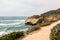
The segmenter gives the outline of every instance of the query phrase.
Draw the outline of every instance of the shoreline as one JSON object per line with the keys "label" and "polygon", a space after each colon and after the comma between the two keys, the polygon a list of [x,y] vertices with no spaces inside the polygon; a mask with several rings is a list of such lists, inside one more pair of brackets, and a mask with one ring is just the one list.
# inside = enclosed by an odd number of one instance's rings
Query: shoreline
{"label": "shoreline", "polygon": [[[33,40],[31,39],[36,40],[51,40],[49,38],[51,30],[53,27],[60,23],[60,20],[56,22],[54,22],[50,25],[43,27],[39,30],[37,31],[35,31],[29,34],[25,37],[21,40]],[[20,39],[19,38],[19,40],[20,40]]]}
{"label": "shoreline", "polygon": [[7,34],[14,32],[26,31],[28,28],[24,29],[15,31],[7,31],[9,32],[4,31],[0,32],[0,37]]}

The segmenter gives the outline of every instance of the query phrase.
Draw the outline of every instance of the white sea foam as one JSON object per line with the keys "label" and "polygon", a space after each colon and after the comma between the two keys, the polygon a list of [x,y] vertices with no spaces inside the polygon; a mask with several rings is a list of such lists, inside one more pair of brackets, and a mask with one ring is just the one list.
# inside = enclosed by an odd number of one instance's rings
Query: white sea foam
{"label": "white sea foam", "polygon": [[4,32],[6,31],[2,31],[1,33],[0,31],[0,36],[6,33]]}
{"label": "white sea foam", "polygon": [[21,23],[12,23],[8,24],[0,23],[1,27],[2,26],[6,25],[4,26],[9,25],[16,25]]}
{"label": "white sea foam", "polygon": [[1,21],[26,21],[24,20],[0,20]]}
{"label": "white sea foam", "polygon": [[18,22],[7,23],[9,24],[5,23],[0,23],[0,26],[4,26],[11,25],[16,25],[21,24],[26,20],[0,20],[3,21],[16,21]]}
{"label": "white sea foam", "polygon": [[[25,20],[0,20],[0,22],[2,22],[2,23],[0,23],[0,27],[4,30],[0,31],[0,36],[11,32],[14,32],[14,31],[25,31],[26,29],[24,29],[22,28],[21,30],[18,29],[18,30],[16,29],[16,30],[14,30],[12,27],[14,27],[15,26],[15,27],[18,27],[19,26],[20,27],[21,24],[21,27],[22,27],[22,25],[24,25]],[[11,23],[4,23],[4,22],[9,22],[9,21],[12,21]],[[13,30],[10,29],[8,28],[12,28]],[[11,26],[11,25],[13,25]],[[17,26],[16,26],[17,25]],[[2,27],[1,26],[2,26]],[[4,29],[3,29],[4,28]],[[9,30],[8,29],[9,29]]]}
{"label": "white sea foam", "polygon": [[13,32],[24,31],[26,31],[28,28],[20,30],[12,31],[11,30],[6,32],[7,31],[2,31],[0,32],[0,36]]}

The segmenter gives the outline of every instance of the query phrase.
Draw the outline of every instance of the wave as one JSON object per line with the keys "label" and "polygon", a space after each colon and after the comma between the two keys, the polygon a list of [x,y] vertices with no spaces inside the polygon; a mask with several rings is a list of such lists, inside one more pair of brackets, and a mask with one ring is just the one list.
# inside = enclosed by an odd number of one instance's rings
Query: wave
{"label": "wave", "polygon": [[24,20],[0,20],[1,21],[26,21]]}
{"label": "wave", "polygon": [[12,23],[8,24],[0,23],[1,27],[2,26],[6,25],[4,26],[9,25],[13,25],[22,24],[20,23]]}
{"label": "wave", "polygon": [[28,27],[24,24],[25,20],[0,20],[0,36],[4,35],[8,33],[10,33],[16,31],[25,31]]}
{"label": "wave", "polygon": [[25,22],[26,17],[0,17],[0,36],[13,32],[18,31],[24,31],[30,26],[28,26],[24,24]]}
{"label": "wave", "polygon": [[[11,25],[19,25],[25,22],[25,20],[0,20],[0,26],[4,26]],[[12,23],[6,23],[10,21]],[[4,24],[4,22],[5,22],[5,23]]]}
{"label": "wave", "polygon": [[0,32],[0,37],[6,34],[13,32],[25,31],[29,28],[27,28],[25,29],[13,31],[9,30],[11,31],[7,31],[5,30]]}
{"label": "wave", "polygon": [[6,32],[5,31],[1,31],[0,34],[0,36],[4,35]]}

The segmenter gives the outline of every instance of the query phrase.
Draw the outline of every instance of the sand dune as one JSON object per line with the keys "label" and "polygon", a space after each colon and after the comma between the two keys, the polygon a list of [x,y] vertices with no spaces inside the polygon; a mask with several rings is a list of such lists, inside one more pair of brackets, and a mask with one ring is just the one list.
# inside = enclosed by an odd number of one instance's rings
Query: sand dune
{"label": "sand dune", "polygon": [[24,38],[21,40],[50,40],[49,36],[50,36],[51,29],[55,26],[60,23],[60,19],[59,21],[55,22],[48,26],[44,27],[42,27],[39,31],[28,35]]}

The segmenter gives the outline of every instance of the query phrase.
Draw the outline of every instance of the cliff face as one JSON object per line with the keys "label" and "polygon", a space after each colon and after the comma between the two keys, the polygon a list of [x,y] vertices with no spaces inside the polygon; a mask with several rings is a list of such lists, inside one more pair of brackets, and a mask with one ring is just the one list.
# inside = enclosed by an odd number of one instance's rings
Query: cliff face
{"label": "cliff face", "polygon": [[40,15],[35,15],[27,18],[25,22],[25,24],[32,24],[32,25],[44,22],[45,21],[56,21],[60,19],[60,9],[56,9],[58,10],[52,10],[47,12]]}
{"label": "cliff face", "polygon": [[39,18],[35,19],[37,18],[32,18],[34,19],[30,18],[26,20],[25,23],[28,24],[37,24],[37,23],[39,20]]}
{"label": "cliff face", "polygon": [[32,25],[33,23],[33,25],[37,24],[42,21],[42,17],[39,17],[39,15],[33,15],[35,16],[28,17],[25,22],[25,24],[29,24]]}

